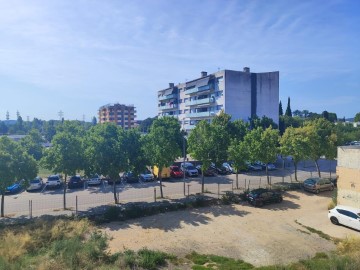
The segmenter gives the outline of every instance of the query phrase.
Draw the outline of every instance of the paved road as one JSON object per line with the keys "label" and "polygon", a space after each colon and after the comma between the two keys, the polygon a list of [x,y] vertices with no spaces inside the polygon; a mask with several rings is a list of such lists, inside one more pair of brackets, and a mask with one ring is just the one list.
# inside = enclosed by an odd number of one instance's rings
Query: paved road
{"label": "paved road", "polygon": [[[76,208],[76,199],[78,203],[78,211],[85,211],[92,208],[114,203],[113,187],[105,183],[104,185],[74,190],[67,190],[66,198],[67,206],[70,210],[63,212],[63,190],[45,190],[42,192],[34,192],[30,193],[25,191],[15,195],[10,195],[5,197],[5,215],[9,217],[30,216],[29,206],[31,201],[32,205],[32,215],[35,216],[47,214],[53,215],[66,213],[70,214],[74,212]],[[120,184],[115,187],[121,203],[126,202],[144,201],[149,202],[160,196],[160,190],[159,183],[155,182],[150,183]],[[231,175],[210,177],[205,177],[205,191],[211,193],[217,196],[225,191],[229,191],[236,187],[236,174]],[[256,188],[267,184],[265,172],[250,172],[238,175],[239,188],[244,189],[245,187]],[[284,163],[280,162],[276,164],[278,169],[270,173],[272,183],[281,182],[294,182],[294,171],[290,159]],[[173,199],[184,197],[184,183],[182,179],[171,179],[173,180],[163,182],[163,191],[165,198]],[[298,171],[298,179],[303,180],[312,176],[316,176],[316,169],[313,162],[308,161],[300,164]],[[185,182],[185,195],[192,194],[201,193],[201,177],[187,178]],[[323,176],[330,176],[330,169],[332,176],[336,175],[335,174],[336,161],[331,162],[322,160],[320,166]]]}

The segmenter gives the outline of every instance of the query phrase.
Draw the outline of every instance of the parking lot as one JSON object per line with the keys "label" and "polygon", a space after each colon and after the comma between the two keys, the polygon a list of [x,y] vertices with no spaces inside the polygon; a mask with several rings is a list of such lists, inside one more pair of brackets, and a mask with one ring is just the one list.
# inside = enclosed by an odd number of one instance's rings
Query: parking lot
{"label": "parking lot", "polygon": [[[68,211],[63,211],[63,189],[45,190],[41,192],[28,192],[24,191],[14,195],[9,195],[5,197],[5,215],[9,217],[30,216],[30,211],[29,206],[32,205],[31,216],[36,216],[46,214],[70,214],[76,211],[87,211],[95,207],[114,203],[113,187],[105,182],[99,186],[86,186],[80,189],[68,189],[66,197]],[[136,183],[130,184],[121,183],[116,186],[117,193],[120,203],[131,202],[150,201],[159,200],[160,193],[159,186],[159,182]],[[201,192],[201,177],[195,177],[193,178],[179,179],[172,179],[163,181],[163,191],[166,199],[175,199]],[[205,177],[205,192],[214,196],[219,196],[226,191],[230,191],[236,188],[235,174],[230,175],[225,175],[209,177]],[[239,189],[251,188],[266,187],[267,183],[265,172],[248,172],[239,174]],[[269,172],[272,183],[281,182],[295,182],[293,167],[291,163],[287,163],[277,162],[277,170]],[[298,179],[303,180],[312,176],[316,176],[315,167],[312,161],[307,161],[299,164],[298,175]],[[320,166],[323,176],[330,177],[330,171],[333,177],[335,174],[335,161],[330,162],[325,160],[320,160]]]}

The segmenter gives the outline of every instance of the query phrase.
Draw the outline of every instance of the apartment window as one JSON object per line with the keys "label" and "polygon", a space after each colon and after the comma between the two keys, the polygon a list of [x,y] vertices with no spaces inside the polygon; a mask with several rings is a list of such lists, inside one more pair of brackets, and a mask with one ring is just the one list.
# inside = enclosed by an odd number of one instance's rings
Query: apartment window
{"label": "apartment window", "polygon": [[217,98],[218,97],[223,95],[223,91],[217,91],[216,94]]}
{"label": "apartment window", "polygon": [[189,99],[190,98],[184,98],[184,103],[186,103]]}
{"label": "apartment window", "polygon": [[182,110],[177,111],[180,113],[178,114],[182,114]]}
{"label": "apartment window", "polygon": [[188,113],[189,111],[189,109],[185,109],[184,112],[184,113]]}
{"label": "apartment window", "polygon": [[223,107],[223,105],[217,105],[216,108],[217,110],[221,110]]}
{"label": "apartment window", "polygon": [[179,99],[179,104],[182,103],[182,99]]}

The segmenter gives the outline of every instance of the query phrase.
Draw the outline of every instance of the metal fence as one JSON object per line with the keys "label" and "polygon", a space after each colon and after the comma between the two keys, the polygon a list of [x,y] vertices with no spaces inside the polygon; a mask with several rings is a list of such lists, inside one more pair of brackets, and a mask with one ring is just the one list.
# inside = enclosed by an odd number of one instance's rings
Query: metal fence
{"label": "metal fence", "polygon": [[[79,190],[67,190],[66,197],[66,211],[64,208],[63,189],[53,190],[45,190],[41,192],[30,193],[26,192],[5,197],[5,213],[6,217],[29,217],[45,215],[76,214],[80,212],[90,212],[107,205],[114,205],[114,199],[113,186],[105,183],[101,185],[93,187],[87,186]],[[131,202],[149,202],[184,198],[188,196],[201,193],[201,177],[195,178],[186,178],[185,182],[181,179],[167,181],[163,181],[162,186],[164,198],[160,198],[160,186],[158,182],[152,182],[133,184],[127,184],[121,183],[116,186],[116,195],[120,204]],[[207,195],[219,198],[226,192],[233,191],[239,193],[247,189],[252,189],[269,186],[265,172],[254,172],[242,173],[238,175],[238,185],[236,182],[236,174],[223,176],[211,177],[205,177],[204,186],[204,191]],[[292,164],[281,163],[277,164],[277,170],[269,172],[270,176],[270,184],[285,182],[288,183],[295,182],[294,171]],[[307,178],[317,176],[315,166],[309,162],[302,162],[298,168],[298,181],[302,181]],[[322,170],[322,177],[335,177],[335,166],[329,163],[331,166]]]}

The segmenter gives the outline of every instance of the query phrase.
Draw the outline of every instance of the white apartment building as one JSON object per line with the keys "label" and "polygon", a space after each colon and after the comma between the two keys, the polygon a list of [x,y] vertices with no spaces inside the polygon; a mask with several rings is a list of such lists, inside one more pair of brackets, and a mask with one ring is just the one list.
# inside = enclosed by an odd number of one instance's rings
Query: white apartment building
{"label": "white apartment building", "polygon": [[222,110],[226,113],[232,115],[232,120],[240,119],[247,121],[252,116],[256,115],[259,117],[266,116],[273,119],[274,122],[278,124],[279,120],[279,72],[251,73],[249,68],[245,67],[243,71],[223,70],[208,75],[207,72],[201,72],[200,78],[176,85],[169,83],[169,87],[163,90],[158,91],[158,116],[172,116],[178,118],[184,130],[189,131],[194,128],[199,121],[204,120],[209,121]]}

